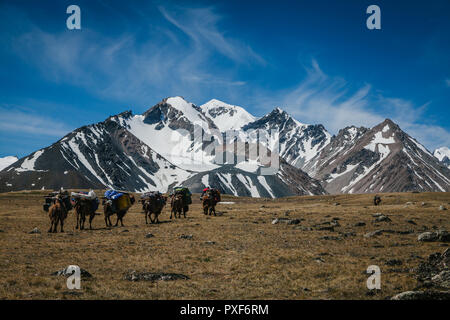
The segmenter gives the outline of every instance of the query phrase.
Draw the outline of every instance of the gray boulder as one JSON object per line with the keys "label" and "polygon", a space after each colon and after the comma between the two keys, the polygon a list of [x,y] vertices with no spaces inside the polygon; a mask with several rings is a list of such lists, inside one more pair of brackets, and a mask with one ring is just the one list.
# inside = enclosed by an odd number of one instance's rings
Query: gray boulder
{"label": "gray boulder", "polygon": [[144,272],[140,273],[135,271],[131,271],[131,272],[125,275],[123,279],[130,281],[165,281],[182,280],[186,280],[191,279],[187,276],[182,274],[170,273],[165,273],[159,272],[155,273],[149,272]]}
{"label": "gray boulder", "polygon": [[439,231],[431,232],[427,232],[421,233],[418,237],[418,241],[425,242],[450,242],[450,233],[444,230],[437,230]]}
{"label": "gray boulder", "polygon": [[39,229],[36,227],[31,231],[30,230],[29,234],[40,234],[41,233]]}
{"label": "gray boulder", "polygon": [[[67,268],[65,268],[50,274],[53,276],[63,276],[68,277],[74,274],[74,272],[68,272]],[[86,270],[82,268],[80,268],[80,274],[82,278],[92,278],[92,275]]]}
{"label": "gray boulder", "polygon": [[392,297],[391,300],[449,300],[450,298],[450,292],[444,291],[407,291],[398,294]]}
{"label": "gray boulder", "polygon": [[375,231],[369,232],[365,234],[364,235],[365,238],[369,238],[380,235],[383,233],[383,230],[377,230]]}
{"label": "gray boulder", "polygon": [[290,225],[293,225],[300,224],[301,221],[299,219],[281,218],[277,218],[272,221],[273,226],[274,225],[277,224],[282,223]]}
{"label": "gray boulder", "polygon": [[376,217],[375,222],[391,222],[391,219],[387,216],[383,215],[379,215],[381,216]]}

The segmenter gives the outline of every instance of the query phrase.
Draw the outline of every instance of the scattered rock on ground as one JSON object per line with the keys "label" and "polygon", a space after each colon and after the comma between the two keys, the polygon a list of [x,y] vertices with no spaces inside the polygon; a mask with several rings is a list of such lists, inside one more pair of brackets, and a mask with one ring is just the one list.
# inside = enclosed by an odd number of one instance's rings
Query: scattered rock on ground
{"label": "scattered rock on ground", "polygon": [[313,229],[311,227],[303,226],[295,226],[294,229],[304,231],[312,231]]}
{"label": "scattered rock on ground", "polygon": [[124,278],[125,280],[134,281],[163,281],[182,280],[186,280],[191,279],[187,276],[182,274],[170,273],[165,273],[159,272],[155,273],[149,272],[145,272],[139,273],[135,271],[131,271],[131,272],[125,275]]}
{"label": "scattered rock on ground", "polygon": [[414,232],[414,230],[399,230],[401,231],[396,231],[397,234],[405,235],[408,234],[413,234]]}
{"label": "scattered rock on ground", "polygon": [[331,240],[338,241],[343,239],[341,237],[331,236],[324,236],[318,239],[323,240]]}
{"label": "scattered rock on ground", "polygon": [[445,206],[441,205],[440,204],[439,210],[442,211],[447,210],[447,208]]}
{"label": "scattered rock on ground", "polygon": [[275,218],[272,222],[273,226],[274,224],[283,223],[290,225],[292,225],[299,224],[301,221],[299,219],[281,218]]}
{"label": "scattered rock on ground", "polygon": [[146,237],[147,238],[151,238],[155,236],[151,233],[147,233],[149,234],[146,234],[145,238]]}
{"label": "scattered rock on ground", "polygon": [[30,230],[29,234],[40,234],[41,233],[39,229],[36,227],[31,231]]}
{"label": "scattered rock on ground", "polygon": [[418,241],[427,242],[433,242],[437,240],[437,234],[436,236],[435,232],[423,232],[425,233],[421,233],[418,237]]}
{"label": "scattered rock on ground", "polygon": [[376,218],[377,217],[383,216],[383,214],[381,213],[376,213],[372,215],[372,216]]}
{"label": "scattered rock on ground", "polygon": [[381,235],[383,232],[383,230],[378,230],[370,232],[369,232],[365,234],[364,235],[365,238],[372,238],[370,237]]}
{"label": "scattered rock on ground", "polygon": [[334,227],[332,226],[319,226],[317,229],[317,230],[322,231],[330,231],[334,232]]}
{"label": "scattered rock on ground", "polygon": [[450,300],[450,249],[446,249],[442,254],[438,252],[430,255],[426,261],[421,263],[417,269],[416,274],[418,282],[418,287],[413,290],[415,291],[408,291],[398,294],[390,299],[397,300]]}
{"label": "scattered rock on ground", "polygon": [[[50,274],[53,276],[63,276],[68,277],[74,274],[74,272],[68,272],[67,268],[65,268]],[[80,274],[82,278],[92,278],[92,275],[86,270],[82,268],[80,268]]]}
{"label": "scattered rock on ground", "polygon": [[398,294],[392,297],[391,300],[449,300],[450,298],[450,292],[440,291],[407,291]]}
{"label": "scattered rock on ground", "polygon": [[341,235],[345,237],[351,237],[356,236],[356,233],[354,232],[340,232]]}
{"label": "scattered rock on ground", "polygon": [[382,215],[378,216],[377,216],[375,220],[375,222],[391,222],[391,220],[388,216]]}
{"label": "scattered rock on ground", "polygon": [[364,222],[358,222],[353,226],[357,227],[361,227],[366,225],[366,223]]}
{"label": "scattered rock on ground", "polygon": [[402,265],[402,261],[398,259],[389,259],[391,260],[387,260],[385,264],[389,266],[393,266]]}
{"label": "scattered rock on ground", "polygon": [[418,241],[425,242],[450,242],[450,233],[444,230],[437,230],[439,231],[431,232],[427,232],[421,233],[418,237]]}

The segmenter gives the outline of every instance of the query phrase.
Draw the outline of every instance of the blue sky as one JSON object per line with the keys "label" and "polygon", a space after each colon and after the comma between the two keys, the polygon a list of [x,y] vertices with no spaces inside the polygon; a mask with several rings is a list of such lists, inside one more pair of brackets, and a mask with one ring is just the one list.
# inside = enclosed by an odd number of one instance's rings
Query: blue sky
{"label": "blue sky", "polygon": [[[91,0],[25,1],[16,0],[0,2],[0,156],[13,155],[23,156],[54,142],[75,128],[102,120],[127,109],[139,114],[166,97],[179,95],[199,106],[212,98],[242,106],[258,117],[278,106],[289,112],[298,120],[305,123],[322,123],[333,134],[346,125],[372,126],[389,117],[429,149],[450,145],[450,2],[446,0],[418,1],[322,1],[253,1],[123,1]],[[81,30],[67,30],[66,25],[66,7],[75,3],[81,7]],[[376,3],[381,9],[381,30],[367,30],[365,8]]]}

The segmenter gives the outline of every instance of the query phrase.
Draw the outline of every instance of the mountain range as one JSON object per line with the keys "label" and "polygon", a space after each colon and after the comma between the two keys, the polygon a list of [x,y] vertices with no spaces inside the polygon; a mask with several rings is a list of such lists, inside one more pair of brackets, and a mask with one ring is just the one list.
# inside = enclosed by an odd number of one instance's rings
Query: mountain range
{"label": "mountain range", "polygon": [[264,116],[257,118],[241,107],[227,104],[214,99],[201,106],[197,106],[180,97],[170,97],[163,100],[142,114],[135,115],[129,110],[108,118],[104,121],[78,128],[50,146],[36,151],[20,159],[9,157],[0,160],[0,192],[28,189],[87,188],[111,188],[141,192],[156,190],[165,192],[178,185],[188,186],[193,192],[198,192],[206,186],[213,186],[228,194],[257,197],[278,197],[296,195],[311,195],[331,193],[369,193],[415,191],[450,191],[450,150],[446,148],[437,149],[433,154],[389,119],[371,128],[349,126],[332,136],[321,124],[305,124],[296,120],[280,108],[276,108]]}

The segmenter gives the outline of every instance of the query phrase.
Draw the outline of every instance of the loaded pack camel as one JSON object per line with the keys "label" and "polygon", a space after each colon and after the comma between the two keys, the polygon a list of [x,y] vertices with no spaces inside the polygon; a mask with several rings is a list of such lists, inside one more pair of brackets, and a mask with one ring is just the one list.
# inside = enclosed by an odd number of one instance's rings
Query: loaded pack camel
{"label": "loaded pack camel", "polygon": [[62,196],[58,193],[53,199],[53,204],[50,206],[49,211],[49,216],[51,223],[50,228],[48,231],[49,233],[54,232],[52,233],[57,233],[57,226],[59,222],[60,224],[60,232],[64,232],[63,228],[65,218],[66,220],[68,210],[67,210],[65,205],[63,202]]}
{"label": "loaded pack camel", "polygon": [[375,195],[374,198],[374,205],[377,206],[381,204],[381,197],[377,195]]}
{"label": "loaded pack camel", "polygon": [[176,219],[177,217],[177,212],[178,214],[178,218],[181,218],[181,213],[183,213],[185,219],[186,217],[186,213],[188,210],[188,205],[186,204],[185,203],[183,194],[179,193],[174,193],[176,194],[172,195],[171,202],[171,212],[170,219],[172,219],[172,214]]}
{"label": "loaded pack camel", "polygon": [[217,203],[213,196],[211,194],[207,193],[205,193],[202,197],[202,201],[203,213],[206,215],[212,215],[212,213],[213,213],[215,217],[216,215],[215,207]]}
{"label": "loaded pack camel", "polygon": [[151,223],[159,223],[159,216],[161,213],[166,203],[167,199],[168,198],[162,195],[158,195],[156,196],[152,196],[144,200],[142,200],[143,208],[145,216],[145,223],[148,224],[148,216],[150,219]]}
{"label": "loaded pack camel", "polygon": [[[110,218],[111,215],[117,214],[117,218],[115,226],[119,226],[118,225],[119,220],[121,222],[121,226],[124,226],[123,222],[123,218],[129,209],[129,208],[122,210],[117,210],[113,204],[112,200],[103,199],[102,203],[104,211],[104,217],[106,225],[106,227],[112,227],[112,224]],[[135,199],[133,195],[129,194],[130,195],[125,195],[130,197],[130,201],[132,206],[135,202]]]}
{"label": "loaded pack camel", "polygon": [[202,203],[203,211],[205,215],[212,215],[212,212],[213,213],[215,217],[216,215],[215,207],[221,199],[219,190],[207,188],[203,190],[203,192],[201,198]]}

